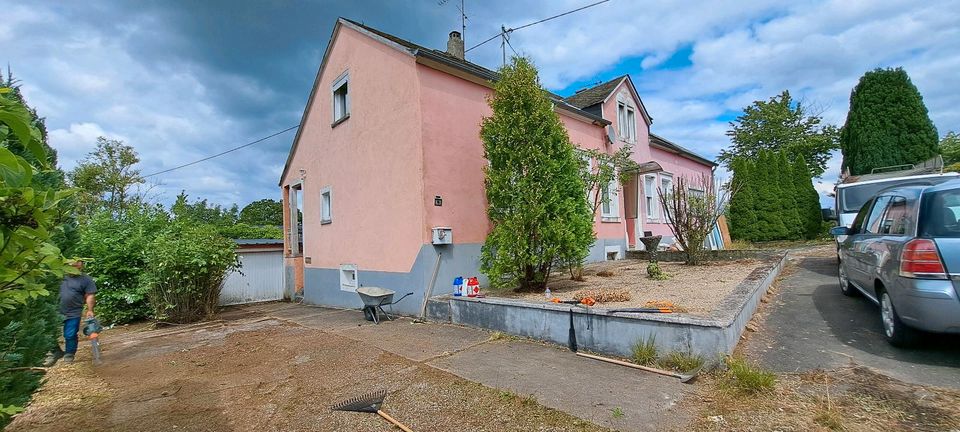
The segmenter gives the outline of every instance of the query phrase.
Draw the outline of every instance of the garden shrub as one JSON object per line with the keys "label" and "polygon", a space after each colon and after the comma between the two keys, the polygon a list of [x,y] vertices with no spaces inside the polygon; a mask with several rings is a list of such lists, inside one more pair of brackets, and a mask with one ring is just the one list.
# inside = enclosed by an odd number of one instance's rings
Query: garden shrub
{"label": "garden shrub", "polygon": [[[56,296],[44,296],[33,299],[11,311],[0,314],[0,354],[0,370],[6,370],[11,368],[40,366],[46,354],[54,344],[60,328],[60,317],[58,313]],[[0,373],[0,411],[6,406],[11,412],[0,413],[0,429],[10,420],[10,415],[19,411],[30,399],[31,395],[41,384],[42,374],[32,370],[21,370]]]}
{"label": "garden shrub", "polygon": [[670,275],[666,274],[659,265],[656,261],[648,263],[646,270],[649,278],[656,280],[666,280],[670,278]]}
{"label": "garden shrub", "polygon": [[170,218],[162,208],[143,205],[133,205],[115,215],[105,211],[95,215],[81,228],[81,240],[76,252],[79,256],[91,258],[85,265],[85,270],[97,282],[97,316],[105,323],[124,323],[150,318],[151,310],[146,298],[148,287],[141,281],[141,276],[146,269],[146,255],[151,242],[170,225]]}
{"label": "garden shrub", "polygon": [[221,289],[228,271],[239,267],[234,242],[218,234],[213,226],[180,221],[174,224],[150,243],[146,255],[146,269],[143,275],[143,281],[148,288],[147,296],[155,319],[175,323],[193,322],[207,318],[216,312]]}

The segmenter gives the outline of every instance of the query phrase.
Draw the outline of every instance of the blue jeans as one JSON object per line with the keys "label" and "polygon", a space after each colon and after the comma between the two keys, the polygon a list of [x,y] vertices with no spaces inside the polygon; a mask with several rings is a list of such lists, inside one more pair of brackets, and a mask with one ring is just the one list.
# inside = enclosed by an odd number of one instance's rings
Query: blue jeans
{"label": "blue jeans", "polygon": [[78,347],[78,333],[81,320],[80,316],[75,318],[68,318],[64,320],[63,332],[65,341],[65,354],[75,354]]}

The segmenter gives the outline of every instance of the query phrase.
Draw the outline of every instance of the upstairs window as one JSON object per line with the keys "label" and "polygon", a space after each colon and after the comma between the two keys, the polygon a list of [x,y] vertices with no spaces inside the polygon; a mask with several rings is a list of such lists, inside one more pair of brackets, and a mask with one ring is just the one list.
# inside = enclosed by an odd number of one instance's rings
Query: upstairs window
{"label": "upstairs window", "polygon": [[631,107],[622,102],[618,104],[618,123],[620,138],[629,142],[634,142],[636,139],[636,121],[635,110]]}
{"label": "upstairs window", "polygon": [[332,94],[333,110],[333,125],[335,125],[350,117],[349,77],[345,72],[342,76],[335,81],[331,88]]}
{"label": "upstairs window", "polygon": [[332,223],[332,191],[330,187],[326,187],[321,190],[321,224],[327,224]]}

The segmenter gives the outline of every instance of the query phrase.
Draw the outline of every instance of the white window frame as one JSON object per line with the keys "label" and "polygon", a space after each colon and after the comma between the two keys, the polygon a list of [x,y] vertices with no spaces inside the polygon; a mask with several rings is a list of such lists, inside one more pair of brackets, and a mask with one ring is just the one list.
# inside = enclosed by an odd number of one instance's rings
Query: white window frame
{"label": "white window frame", "polygon": [[324,225],[332,223],[332,186],[326,186],[321,189],[320,194],[320,214],[321,224]]}
{"label": "white window frame", "polygon": [[[660,173],[659,186],[662,194],[672,193],[674,180],[672,174],[668,173]],[[660,211],[660,219],[662,223],[667,223],[667,219],[666,215],[664,211]]]}
{"label": "white window frame", "polygon": [[[351,109],[350,97],[349,72],[347,71],[337,78],[331,86],[332,120],[334,126],[349,118]],[[342,104],[338,99],[338,91],[345,86],[346,86]]]}
{"label": "white window frame", "polygon": [[635,111],[632,107],[628,105],[626,111],[627,127],[628,135],[627,139],[631,142],[635,142],[637,138],[636,125],[636,118]]}
{"label": "white window frame", "polygon": [[[601,216],[604,221],[614,222],[618,220],[619,216],[619,183],[616,176],[601,190],[600,200],[605,200],[601,202]],[[605,202],[607,208],[604,210]]]}
{"label": "white window frame", "polygon": [[[578,156],[585,162],[587,166],[588,172],[592,174],[593,170],[593,159],[590,154],[582,150],[578,150]],[[596,199],[592,189],[586,192],[588,202],[591,206],[591,209],[594,208],[594,203]]]}
{"label": "white window frame", "polygon": [[617,107],[618,132],[621,140],[628,142],[635,142],[637,138],[636,123],[636,109],[626,101],[618,100]]}
{"label": "white window frame", "polygon": [[[659,203],[657,193],[657,188],[658,180],[656,175],[652,174],[644,175],[643,189],[645,198],[644,202],[646,214],[646,220],[649,222],[656,222],[660,220]],[[652,187],[648,189],[647,185],[649,180],[652,180]]]}
{"label": "white window frame", "polygon": [[359,286],[359,279],[358,268],[356,264],[341,264],[339,269],[340,283],[340,290],[342,291],[355,292]]}

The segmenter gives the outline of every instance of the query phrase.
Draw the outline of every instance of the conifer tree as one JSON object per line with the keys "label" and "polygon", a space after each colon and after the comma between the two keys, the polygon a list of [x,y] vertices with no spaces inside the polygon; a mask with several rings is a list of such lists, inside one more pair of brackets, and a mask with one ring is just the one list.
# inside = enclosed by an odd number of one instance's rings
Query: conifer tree
{"label": "conifer tree", "polygon": [[565,129],[540,83],[536,69],[528,59],[515,57],[510,64],[500,69],[500,78],[494,85],[495,92],[488,100],[493,115],[482,120],[480,136],[484,144],[485,158],[491,163],[485,169],[485,184],[488,203],[487,215],[494,226],[481,249],[481,269],[495,286],[511,286],[528,291],[543,290],[554,264],[583,261],[593,241],[593,217],[579,168],[581,163]]}
{"label": "conifer tree", "polygon": [[745,159],[736,159],[730,164],[733,172],[732,186],[737,192],[731,198],[728,209],[728,218],[731,237],[736,240],[755,241],[757,237],[757,221],[755,203],[757,192],[756,184],[751,177],[756,165],[752,161]]}
{"label": "conifer tree", "polygon": [[872,169],[897,165],[918,163],[933,157],[939,153],[937,131],[929,117],[921,95],[903,68],[890,69],[876,69],[863,75],[851,93],[849,111],[840,135],[840,142],[843,158],[843,167],[855,175],[870,173]]}
{"label": "conifer tree", "polygon": [[757,161],[757,167],[752,178],[756,183],[758,192],[756,201],[757,228],[758,232],[756,241],[765,241],[780,240],[788,238],[788,231],[781,213],[782,207],[781,196],[782,192],[777,179],[777,173],[776,156],[768,150],[760,151]]}
{"label": "conifer tree", "polygon": [[803,158],[798,157],[794,161],[791,170],[794,180],[796,194],[799,205],[798,211],[803,222],[803,236],[807,239],[813,239],[817,237],[821,234],[822,226],[822,217],[819,194],[813,185],[812,176],[806,163]]}
{"label": "conifer tree", "polygon": [[781,151],[773,155],[772,162],[774,165],[773,171],[776,175],[781,208],[779,212],[787,231],[785,239],[795,240],[804,237],[804,224],[799,210],[802,204],[799,192],[795,184],[792,167],[785,152]]}

